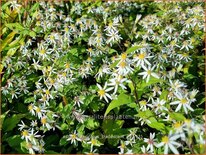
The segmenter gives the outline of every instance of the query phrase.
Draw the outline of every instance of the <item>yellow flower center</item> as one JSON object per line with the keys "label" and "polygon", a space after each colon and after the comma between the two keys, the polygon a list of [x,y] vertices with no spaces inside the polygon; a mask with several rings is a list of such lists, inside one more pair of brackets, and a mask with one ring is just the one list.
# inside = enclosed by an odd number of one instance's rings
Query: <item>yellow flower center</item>
{"label": "yellow flower center", "polygon": [[188,126],[191,122],[191,119],[185,119],[185,122]]}
{"label": "yellow flower center", "polygon": [[182,56],[184,57],[188,57],[188,54],[187,53],[183,53]]}
{"label": "yellow flower center", "polygon": [[163,144],[164,143],[168,143],[169,141],[169,137],[168,136],[164,136],[162,139]]}
{"label": "yellow flower center", "polygon": [[176,122],[175,124],[174,122],[174,128],[180,128],[181,127],[181,123],[180,122]]}
{"label": "yellow flower center", "polygon": [[89,57],[87,59],[90,63],[92,59],[93,58]]}
{"label": "yellow flower center", "polygon": [[117,80],[115,81],[118,86],[120,83],[120,82],[121,81]]}
{"label": "yellow flower center", "polygon": [[45,54],[46,52],[43,48],[41,51],[40,49],[40,54]]}
{"label": "yellow flower center", "polygon": [[105,94],[105,90],[102,89],[98,91],[98,93],[100,96],[104,96]]}
{"label": "yellow flower center", "polygon": [[90,48],[87,50],[91,53],[92,52],[92,48]]}
{"label": "yellow flower center", "polygon": [[64,77],[66,77],[66,73],[65,72],[61,75]]}
{"label": "yellow flower center", "polygon": [[101,33],[98,33],[97,36],[99,38],[102,36]]}
{"label": "yellow flower center", "polygon": [[97,141],[94,139],[92,139],[91,142],[93,145],[96,145]]}
{"label": "yellow flower center", "polygon": [[142,54],[139,54],[138,58],[139,56],[139,59],[144,59],[145,58],[145,54],[144,53],[140,53]]}
{"label": "yellow flower center", "polygon": [[68,32],[69,30],[66,26],[65,28],[65,32]]}
{"label": "yellow flower center", "polygon": [[161,56],[165,59],[168,57],[166,56],[168,55],[164,54]]}
{"label": "yellow flower center", "polygon": [[29,110],[31,111],[33,108],[34,107],[30,104],[28,107]]}
{"label": "yellow flower center", "polygon": [[151,70],[148,70],[147,73],[149,75],[151,75]]}
{"label": "yellow flower center", "polygon": [[188,101],[184,98],[183,99],[182,98],[180,102],[182,103],[180,104],[186,104],[187,102]]}
{"label": "yellow flower center", "polygon": [[51,94],[50,93],[49,89],[48,91],[47,89],[45,93],[47,94],[45,95],[47,95]]}
{"label": "yellow flower center", "polygon": [[113,23],[111,22],[107,25],[110,27],[114,26],[113,25]]}
{"label": "yellow flower center", "polygon": [[76,134],[72,134],[71,137],[72,139],[76,139]]}
{"label": "yellow flower center", "polygon": [[36,108],[36,112],[38,113],[42,111],[41,110],[38,106],[38,108]]}
{"label": "yellow flower center", "polygon": [[176,43],[175,41],[171,41],[170,43],[173,47]]}
{"label": "yellow flower center", "polygon": [[28,136],[28,132],[29,131],[25,130],[23,132],[22,130],[22,134],[24,137]]}
{"label": "yellow flower center", "polygon": [[46,101],[47,100],[45,94],[42,98],[43,101]]}
{"label": "yellow flower center", "polygon": [[125,144],[122,143],[120,147],[123,149],[125,148]]}
{"label": "yellow flower center", "polygon": [[70,68],[70,64],[68,63],[66,63],[66,67],[67,69]]}
{"label": "yellow flower center", "polygon": [[120,64],[121,69],[122,68],[125,68],[126,66],[126,62],[122,61]]}
{"label": "yellow flower center", "polygon": [[51,84],[54,84],[56,82],[54,80],[50,78],[51,79],[49,79]]}
{"label": "yellow flower center", "polygon": [[43,117],[41,120],[42,125],[43,124],[46,124],[47,122],[46,117]]}
{"label": "yellow flower center", "polygon": [[146,105],[147,104],[146,100],[145,100],[138,102],[142,105]]}
{"label": "yellow flower center", "polygon": [[52,34],[50,37],[51,40],[54,40],[54,36]]}
{"label": "yellow flower center", "polygon": [[123,53],[121,56],[121,59],[124,60],[127,58],[127,53]]}

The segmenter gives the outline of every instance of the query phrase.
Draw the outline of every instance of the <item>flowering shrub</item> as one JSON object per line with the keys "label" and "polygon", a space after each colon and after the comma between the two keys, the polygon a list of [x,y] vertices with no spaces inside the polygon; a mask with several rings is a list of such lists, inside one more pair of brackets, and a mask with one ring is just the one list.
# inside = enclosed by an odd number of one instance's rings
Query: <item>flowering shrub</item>
{"label": "flowering shrub", "polygon": [[87,2],[38,2],[18,3],[14,1],[2,2],[1,53],[2,58],[0,66],[1,77],[2,109],[1,121],[2,137],[2,153],[108,153],[149,153],[153,154],[184,153],[200,154],[205,153],[204,90],[204,55],[203,48],[204,26],[204,2],[192,2],[165,3],[157,2],[103,2],[99,1]]}

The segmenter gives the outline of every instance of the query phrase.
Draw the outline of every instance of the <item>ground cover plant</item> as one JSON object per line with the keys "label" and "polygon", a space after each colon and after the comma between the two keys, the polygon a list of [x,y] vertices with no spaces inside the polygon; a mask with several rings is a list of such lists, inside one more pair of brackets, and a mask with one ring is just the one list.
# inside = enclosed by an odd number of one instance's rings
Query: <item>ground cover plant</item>
{"label": "ground cover plant", "polygon": [[204,2],[148,2],[144,1],[120,2],[85,1],[81,2],[69,1],[10,1],[1,1],[1,61],[0,65],[1,81],[1,153],[28,153],[32,154],[39,153],[53,154],[86,153],[98,153],[141,154],[145,153],[154,154],[205,154],[205,140],[204,79],[205,75],[204,54]]}

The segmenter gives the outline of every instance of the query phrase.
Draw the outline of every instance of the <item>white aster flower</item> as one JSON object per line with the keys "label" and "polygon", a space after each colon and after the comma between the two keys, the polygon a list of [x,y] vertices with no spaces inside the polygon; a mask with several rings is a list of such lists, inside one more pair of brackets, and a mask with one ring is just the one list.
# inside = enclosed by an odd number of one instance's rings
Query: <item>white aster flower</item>
{"label": "white aster flower", "polygon": [[183,108],[186,114],[188,113],[188,110],[193,111],[195,110],[190,106],[190,104],[191,102],[187,96],[187,94],[185,95],[181,94],[183,93],[177,92],[176,91],[175,95],[178,99],[179,100],[170,103],[170,105],[178,105],[175,111],[175,112],[179,111],[183,106]]}
{"label": "white aster flower", "polygon": [[70,134],[68,139],[67,140],[67,141],[71,141],[71,144],[75,143],[74,144],[75,146],[77,143],[77,141],[81,141],[80,137],[79,139],[76,133],[76,131],[75,129],[74,133]]}
{"label": "white aster flower", "polygon": [[152,76],[158,79],[159,79],[159,76],[155,73],[153,71],[156,66],[153,66],[151,69],[151,65],[150,67],[149,65],[147,69],[145,66],[142,66],[145,71],[140,73],[139,74],[139,75],[143,75],[143,79],[147,78],[146,79],[147,84],[148,83],[150,79],[150,76]]}
{"label": "white aster flower", "polygon": [[155,135],[155,133],[151,134],[153,133],[150,133],[150,137],[148,138],[144,138],[144,143],[145,141],[148,145],[147,144],[147,149],[149,152],[153,152],[154,151],[154,147],[156,144],[156,140],[154,139]]}
{"label": "white aster flower", "polygon": [[111,95],[106,92],[108,92],[112,90],[114,88],[107,88],[107,84],[106,82],[103,89],[98,83],[97,85],[99,89],[98,94],[100,97],[100,99],[104,98],[108,104],[108,99],[109,97],[112,101],[112,99]]}
{"label": "white aster flower", "polygon": [[172,135],[171,131],[168,136],[166,136],[162,137],[162,142],[156,145],[157,147],[161,147],[164,146],[164,154],[168,154],[169,150],[169,149],[175,154],[179,154],[178,150],[176,148],[181,146],[181,144],[176,142],[176,141],[179,137],[179,135]]}

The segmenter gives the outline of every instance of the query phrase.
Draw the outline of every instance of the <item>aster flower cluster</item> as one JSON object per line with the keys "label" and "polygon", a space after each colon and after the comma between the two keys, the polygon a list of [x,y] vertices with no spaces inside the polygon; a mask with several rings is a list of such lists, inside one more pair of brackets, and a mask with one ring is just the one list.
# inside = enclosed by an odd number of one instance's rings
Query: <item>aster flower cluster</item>
{"label": "aster flower cluster", "polygon": [[[16,26],[17,32],[13,31],[13,27],[8,24],[8,10],[14,14],[24,8],[14,0],[4,4],[2,17],[6,22],[3,31],[6,35],[10,31],[15,33],[12,38],[17,39],[10,45],[3,47],[1,64],[2,90],[3,111],[9,107],[5,104],[20,104],[10,112],[23,111],[27,117],[21,116],[17,123],[21,136],[21,143],[24,153],[49,153],[49,146],[52,142],[63,147],[72,146],[57,150],[63,153],[69,153],[73,151],[80,153],[102,153],[104,145],[110,145],[118,150],[118,154],[147,153],[153,154],[184,153],[204,153],[205,138],[202,105],[202,88],[198,81],[203,76],[201,63],[203,55],[200,51],[204,35],[204,16],[203,3],[162,3],[154,2],[150,4],[146,2],[115,2],[111,1],[105,2],[65,2],[61,1],[47,2],[46,1],[31,3],[34,11],[27,16],[27,23],[22,23],[24,32],[30,24],[31,32],[27,35],[18,30],[20,26]],[[122,124],[126,124],[127,120],[98,120],[90,116],[96,114],[106,114],[132,115],[132,124],[125,128]],[[106,139],[101,137],[101,132],[114,136],[122,135],[122,138]],[[191,70],[198,70],[195,75],[191,74]],[[58,133],[56,135],[47,138],[48,134]],[[197,107],[200,111],[197,117]],[[46,143],[51,138],[50,144]],[[192,82],[196,77],[196,81]]]}

